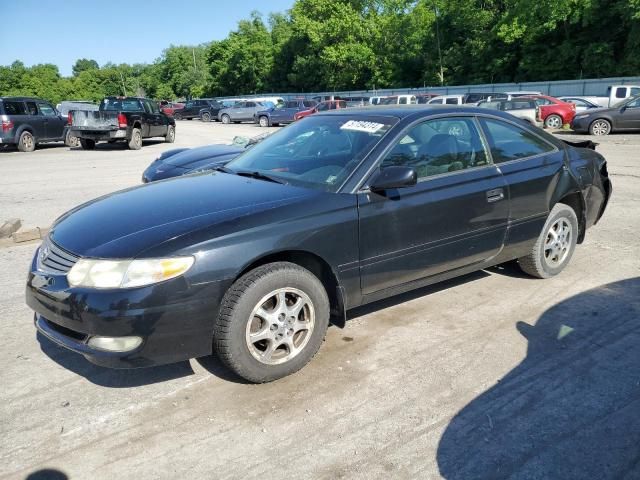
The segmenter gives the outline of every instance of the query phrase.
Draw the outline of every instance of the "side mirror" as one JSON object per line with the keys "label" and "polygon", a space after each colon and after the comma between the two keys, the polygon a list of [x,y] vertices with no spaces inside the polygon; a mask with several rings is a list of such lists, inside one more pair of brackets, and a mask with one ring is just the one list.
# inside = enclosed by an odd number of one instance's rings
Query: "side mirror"
{"label": "side mirror", "polygon": [[370,184],[370,190],[377,192],[393,189],[408,187],[416,185],[417,181],[417,173],[414,168],[403,166],[390,166],[381,169]]}

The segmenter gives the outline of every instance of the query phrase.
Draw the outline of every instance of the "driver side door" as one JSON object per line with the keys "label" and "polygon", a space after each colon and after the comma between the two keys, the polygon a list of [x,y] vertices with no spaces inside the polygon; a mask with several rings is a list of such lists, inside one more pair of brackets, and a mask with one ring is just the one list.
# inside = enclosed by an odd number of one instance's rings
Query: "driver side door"
{"label": "driver side door", "polygon": [[415,186],[382,192],[375,192],[365,189],[358,193],[361,285],[363,295],[373,299],[393,293],[393,289],[406,290],[416,281],[445,272],[476,264],[481,264],[499,253],[503,246],[507,229],[509,210],[508,190],[501,172],[491,161],[488,149],[481,136],[477,121],[471,116],[452,116],[419,122],[407,128],[383,154],[380,167],[400,165],[413,167],[418,175],[418,182]]}

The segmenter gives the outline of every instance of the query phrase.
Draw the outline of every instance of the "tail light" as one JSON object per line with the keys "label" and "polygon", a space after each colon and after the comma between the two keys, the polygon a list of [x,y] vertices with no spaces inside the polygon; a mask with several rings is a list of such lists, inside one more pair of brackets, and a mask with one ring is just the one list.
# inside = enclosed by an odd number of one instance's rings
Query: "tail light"
{"label": "tail light", "polygon": [[67,123],[70,127],[72,125],[73,121],[73,117],[71,112],[69,112],[67,116]]}
{"label": "tail light", "polygon": [[119,113],[117,117],[118,123],[118,127],[121,128],[126,128],[127,126],[127,120],[126,116],[122,113]]}
{"label": "tail light", "polygon": [[1,124],[2,126],[2,131],[5,132],[12,130],[14,126],[14,123],[10,120],[2,120]]}

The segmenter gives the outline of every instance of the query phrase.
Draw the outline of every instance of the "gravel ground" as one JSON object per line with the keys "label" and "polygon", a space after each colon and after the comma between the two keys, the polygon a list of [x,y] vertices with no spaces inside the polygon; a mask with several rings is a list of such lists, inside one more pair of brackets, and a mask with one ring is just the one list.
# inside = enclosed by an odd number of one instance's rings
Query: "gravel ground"
{"label": "gravel ground", "polygon": [[[148,478],[439,478],[458,479],[481,478],[640,478],[640,247],[636,239],[640,224],[640,136],[615,135],[601,140],[599,150],[608,158],[615,194],[601,223],[592,229],[561,276],[545,281],[526,278],[512,265],[494,268],[353,310],[344,330],[332,326],[318,356],[299,373],[269,385],[247,385],[232,376],[212,357],[151,369],[115,371],[99,368],[35,335],[31,312],[23,303],[24,276],[36,244],[0,248],[0,321],[4,327],[0,342],[0,478],[23,478],[49,468],[73,479]],[[32,153],[0,152],[0,217],[22,217],[26,225],[45,226],[70,207],[104,193],[137,184],[145,165],[170,145],[150,142],[138,153],[103,146],[92,153],[51,146]],[[181,121],[175,146],[204,144],[265,131],[251,125],[229,126]]]}

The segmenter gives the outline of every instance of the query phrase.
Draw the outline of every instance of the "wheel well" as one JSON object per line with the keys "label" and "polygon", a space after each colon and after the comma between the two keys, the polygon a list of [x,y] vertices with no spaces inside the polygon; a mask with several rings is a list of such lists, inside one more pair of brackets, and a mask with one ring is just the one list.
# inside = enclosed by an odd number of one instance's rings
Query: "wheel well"
{"label": "wheel well", "polygon": [[584,239],[585,235],[585,227],[586,223],[585,212],[584,200],[582,196],[579,192],[573,192],[575,193],[568,194],[561,198],[557,203],[562,203],[572,208],[574,211],[578,220],[579,232],[578,236],[577,243],[582,243]]}
{"label": "wheel well", "polygon": [[325,288],[329,299],[332,315],[336,315],[343,326],[345,320],[344,315],[344,302],[337,278],[331,267],[325,260],[318,256],[309,252],[303,251],[284,251],[268,255],[255,260],[244,268],[237,276],[234,281],[246,273],[258,267],[266,264],[280,261],[284,261],[296,264],[312,272],[321,282]]}
{"label": "wheel well", "polygon": [[143,129],[142,128],[142,127],[140,122],[136,122],[133,124],[133,128]]}

